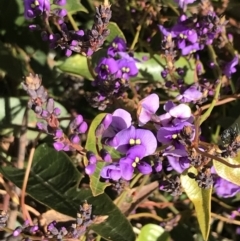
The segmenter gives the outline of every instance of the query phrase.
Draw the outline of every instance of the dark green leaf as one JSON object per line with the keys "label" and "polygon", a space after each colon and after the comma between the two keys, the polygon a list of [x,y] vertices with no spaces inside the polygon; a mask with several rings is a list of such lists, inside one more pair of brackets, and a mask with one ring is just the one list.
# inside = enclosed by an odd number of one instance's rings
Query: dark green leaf
{"label": "dark green leaf", "polygon": [[[87,189],[78,189],[78,184],[82,176],[72,163],[68,156],[62,152],[58,152],[44,144],[35,151],[33,162],[28,182],[27,191],[28,194],[40,202],[57,211],[70,216],[75,217],[79,209],[79,205],[83,203],[86,199],[88,203],[93,205],[93,215],[99,215],[108,216],[107,220],[100,224],[92,226],[92,229],[103,237],[108,240],[121,241],[135,241],[135,236],[130,224],[120,211],[113,203],[107,195],[103,194],[96,197],[92,196],[91,190]],[[8,179],[16,185],[21,188],[25,172],[25,169],[18,169],[11,167],[4,167],[0,167],[0,172]]]}
{"label": "dark green leaf", "polygon": [[209,233],[210,229],[211,211],[211,201],[212,187],[208,189],[204,189],[200,188],[195,180],[195,179],[189,177],[187,173],[190,172],[196,174],[197,174],[197,170],[193,167],[191,167],[181,175],[181,183],[184,190],[189,198],[193,203],[195,208],[197,218],[204,241],[208,240]]}
{"label": "dark green leaf", "polygon": [[90,80],[93,80],[93,78],[88,68],[87,59],[86,57],[79,54],[75,54],[77,55],[74,55],[64,59],[63,61],[59,61],[57,64],[57,68],[62,71],[67,73],[74,74],[78,75]]}
{"label": "dark green leaf", "polygon": [[[97,141],[95,133],[95,132],[97,128],[103,119],[105,117],[106,113],[102,113],[98,115],[97,115],[92,122],[88,132],[88,136],[85,147],[86,150],[91,151],[97,155],[98,155],[97,146],[97,145],[101,146],[101,144],[99,140],[97,144]],[[103,193],[105,188],[112,184],[108,183],[100,182],[100,172],[102,168],[106,165],[106,163],[102,161],[103,162],[98,162],[97,165],[96,169],[93,175],[90,175],[90,187],[94,197]],[[87,162],[87,160],[84,161]]]}
{"label": "dark green leaf", "polygon": [[136,241],[169,241],[171,240],[169,234],[170,233],[165,232],[165,231],[160,225],[152,224],[147,224],[142,228],[140,233]]}

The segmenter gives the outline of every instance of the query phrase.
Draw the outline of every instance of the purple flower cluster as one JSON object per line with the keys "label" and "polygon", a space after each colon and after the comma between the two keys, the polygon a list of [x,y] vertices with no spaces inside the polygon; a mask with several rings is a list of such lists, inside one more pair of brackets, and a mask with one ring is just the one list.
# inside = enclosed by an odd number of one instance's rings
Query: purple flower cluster
{"label": "purple flower cluster", "polygon": [[107,115],[101,124],[102,134],[102,142],[114,148],[124,156],[117,161],[105,167],[101,170],[101,176],[107,179],[118,180],[121,178],[128,180],[132,179],[134,173],[136,169],[143,174],[150,174],[152,171],[152,167],[144,158],[153,154],[157,147],[157,142],[156,138],[152,132],[148,130],[134,127],[131,123],[132,121],[131,115],[126,111],[122,109],[117,109],[112,115],[110,114]]}
{"label": "purple flower cluster", "polygon": [[48,134],[54,136],[55,141],[54,148],[58,151],[62,150],[65,151],[76,150],[81,152],[83,148],[79,146],[80,139],[79,135],[85,133],[88,127],[86,123],[81,115],[77,115],[74,120],[70,124],[70,133],[69,137],[65,136],[63,131],[60,126],[58,118],[61,114],[61,110],[55,106],[54,100],[48,96],[47,92],[41,84],[42,80],[38,75],[34,75],[30,74],[29,76],[25,78],[25,82],[21,83],[25,91],[26,90],[30,97],[28,105],[37,115],[41,119],[45,122],[38,122],[37,125],[38,129]]}
{"label": "purple flower cluster", "polygon": [[[101,176],[107,179],[119,180],[121,178],[129,181],[132,177],[136,169],[143,174],[148,174],[152,172],[152,165],[149,164],[146,157],[154,154],[156,150],[157,146],[156,138],[151,131],[144,129],[137,128],[132,125],[132,119],[129,113],[122,109],[118,109],[112,114],[107,115],[97,130],[101,135],[103,144],[111,146],[124,155],[120,160],[104,167],[101,172]],[[166,113],[159,116],[155,115],[159,107],[159,97],[155,94],[151,94],[144,99],[139,103],[138,114],[139,126],[142,126],[151,121],[155,124],[157,131],[157,140],[164,146],[166,145],[162,156],[167,158],[169,163],[173,169],[180,173],[190,166],[190,161],[188,158],[188,153],[185,148],[186,145],[189,145],[195,136],[195,129],[193,124],[193,117],[191,113],[191,109],[185,104],[176,105],[170,101],[165,104],[164,108]],[[153,164],[156,171],[161,171],[161,164],[157,161]]]}
{"label": "purple flower cluster", "polygon": [[169,163],[173,169],[180,173],[190,166],[190,162],[188,158],[188,153],[185,148],[195,137],[195,129],[193,123],[193,118],[190,107],[184,104],[175,105],[173,102],[169,101],[164,105],[164,109],[166,113],[159,116],[155,115],[156,112],[159,107],[159,100],[157,94],[151,94],[140,102],[140,107],[138,113],[139,124],[141,125],[145,124],[150,120],[156,123],[157,133],[157,138],[160,143],[167,146],[162,155],[162,156],[167,157]]}
{"label": "purple flower cluster", "polygon": [[14,230],[12,234],[14,238],[15,237],[19,236],[22,232],[23,233],[27,234],[26,233],[33,235],[36,234],[36,233],[39,229],[38,225],[36,225],[30,226],[28,221],[25,221],[23,225],[18,227]]}
{"label": "purple flower cluster", "polygon": [[138,69],[136,65],[136,59],[126,52],[126,45],[125,40],[117,36],[112,42],[109,47],[107,51],[108,57],[103,57],[99,62],[95,69],[97,75],[92,85],[98,89],[98,91],[93,93],[89,96],[89,100],[90,100],[93,107],[97,107],[100,109],[105,109],[106,105],[112,98],[116,98],[122,95],[128,86],[129,80],[131,77],[135,77],[138,73]]}
{"label": "purple flower cluster", "polygon": [[[77,213],[76,222],[72,223],[70,227],[65,228],[63,225],[62,227],[55,221],[49,223],[47,227],[47,233],[43,234],[40,230],[38,225],[29,225],[29,221],[25,221],[22,226],[17,227],[16,229],[12,231],[12,237],[21,237],[22,235],[23,240],[27,240],[27,241],[33,240],[41,238],[44,240],[50,240],[55,239],[60,241],[67,239],[73,239],[75,240],[79,238],[84,235],[90,225],[95,223],[99,223],[100,221],[104,221],[105,217],[94,216],[92,213],[92,205],[87,203],[87,200],[80,206],[79,213]],[[3,212],[0,215],[1,227],[5,227],[9,216],[7,213]],[[27,236],[31,237],[29,238],[23,239]]]}
{"label": "purple flower cluster", "polygon": [[44,15],[48,16],[50,12],[50,0],[24,0],[24,14],[25,18],[30,19],[34,18],[43,14],[46,14]]}
{"label": "purple flower cluster", "polygon": [[67,229],[64,227],[57,228],[57,223],[54,221],[49,224],[47,228],[49,233],[47,237],[52,239],[55,238],[58,240],[63,240],[63,238],[74,239],[78,239],[83,235],[84,235],[87,229],[90,225],[94,223],[94,218],[95,218],[92,214],[92,205],[88,204],[85,200],[85,203],[81,206],[80,207],[80,211],[77,215],[76,222],[72,224],[73,225],[69,228]]}
{"label": "purple flower cluster", "polygon": [[[194,15],[189,17],[184,14],[180,15],[176,24],[169,28],[164,27],[163,25],[159,25],[159,28],[164,37],[163,44],[169,43],[170,39],[172,39],[174,48],[180,51],[183,56],[190,54],[203,49],[206,45],[210,45],[218,36],[222,31],[226,23],[222,23],[221,19],[217,15],[214,11],[210,11],[205,15],[196,16]],[[185,1],[179,1],[182,2],[187,2]],[[181,6],[184,4],[180,4]]]}
{"label": "purple flower cluster", "polygon": [[[53,18],[53,23],[54,25],[58,24],[58,32],[49,31],[49,29],[42,28],[38,25],[30,25],[30,30],[41,30],[41,35],[43,40],[49,43],[50,48],[55,48],[59,47],[65,51],[66,56],[70,56],[74,52],[81,53],[88,56],[92,55],[96,51],[102,46],[106,38],[110,32],[107,28],[109,22],[111,17],[110,5],[106,3],[97,7],[95,16],[94,23],[91,29],[86,31],[80,30],[78,31],[68,30],[66,23],[64,23],[64,18],[67,14],[67,10],[62,8],[58,8],[50,9],[50,0],[24,0],[25,12],[25,16],[27,19],[34,18],[39,15],[43,15],[43,20],[47,23],[44,25],[51,27],[49,24]],[[66,4],[66,0],[55,0],[54,4],[59,6],[63,6]]]}

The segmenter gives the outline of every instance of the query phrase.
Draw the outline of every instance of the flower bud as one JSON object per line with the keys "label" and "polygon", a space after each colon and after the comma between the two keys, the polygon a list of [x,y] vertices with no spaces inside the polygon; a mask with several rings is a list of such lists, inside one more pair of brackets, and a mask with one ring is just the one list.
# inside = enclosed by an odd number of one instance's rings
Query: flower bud
{"label": "flower bud", "polygon": [[111,162],[112,160],[110,153],[106,150],[105,149],[101,149],[100,151],[100,155],[102,159],[106,162]]}
{"label": "flower bud", "polygon": [[70,141],[74,144],[78,144],[80,141],[80,137],[78,135],[74,134],[70,136]]}
{"label": "flower bud", "polygon": [[78,131],[81,133],[85,133],[87,131],[88,127],[87,123],[84,121],[83,121],[78,128]]}

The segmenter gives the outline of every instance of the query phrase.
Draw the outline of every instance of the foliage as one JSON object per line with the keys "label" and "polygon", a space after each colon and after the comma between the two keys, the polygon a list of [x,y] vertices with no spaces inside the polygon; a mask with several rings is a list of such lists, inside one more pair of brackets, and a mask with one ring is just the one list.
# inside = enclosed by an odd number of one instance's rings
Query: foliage
{"label": "foliage", "polygon": [[[239,1],[198,1],[194,0],[154,1],[140,0],[136,1],[42,0],[1,0],[0,6],[0,174],[1,203],[4,210],[0,212],[0,230],[25,240],[77,240],[148,241],[239,240],[240,151],[239,92],[239,38],[237,10],[239,6]],[[49,212],[53,213],[40,228],[35,221]],[[20,216],[15,217],[17,207]]]}

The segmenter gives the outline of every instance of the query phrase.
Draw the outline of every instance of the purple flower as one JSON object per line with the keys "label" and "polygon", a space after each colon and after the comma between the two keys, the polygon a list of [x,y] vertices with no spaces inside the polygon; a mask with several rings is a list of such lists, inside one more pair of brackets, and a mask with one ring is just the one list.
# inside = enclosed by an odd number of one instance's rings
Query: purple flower
{"label": "purple flower", "polygon": [[196,85],[193,85],[187,89],[181,94],[176,97],[176,99],[182,102],[186,103],[191,102],[195,103],[200,100],[203,96],[202,92],[198,90]]}
{"label": "purple flower", "polygon": [[226,76],[230,78],[232,73],[235,73],[236,72],[236,68],[235,67],[238,63],[238,56],[235,56],[233,59],[233,60],[226,64],[225,68],[224,68],[223,72]]}
{"label": "purple flower", "polygon": [[141,126],[145,124],[149,121],[151,120],[152,116],[153,115],[155,114],[159,107],[159,98],[157,94],[152,94],[140,101],[140,102],[138,110],[138,114],[139,126]]}
{"label": "purple flower", "polygon": [[124,39],[119,37],[116,37],[112,42],[110,45],[110,46],[107,51],[107,54],[112,57],[113,57],[117,54],[115,53],[122,52],[126,51],[126,43]]}
{"label": "purple flower", "polygon": [[55,109],[54,106],[54,100],[51,98],[49,98],[47,102],[46,109],[47,110],[43,110],[41,114],[41,117],[47,119],[45,118],[49,118],[51,115],[58,116],[61,114],[61,110],[60,109],[56,107]]}
{"label": "purple flower", "polygon": [[104,119],[104,124],[105,122],[108,124],[107,127],[103,133],[102,138],[102,142],[109,145],[114,146],[116,146],[117,145],[115,135],[119,132],[130,127],[131,125],[132,119],[130,114],[126,111],[122,109],[118,109],[114,111],[110,119],[110,116],[107,117],[107,115]]}
{"label": "purple flower", "polygon": [[141,173],[146,175],[152,172],[152,168],[151,165],[141,160],[144,156],[146,152],[145,148],[141,146],[136,145],[130,149],[129,150],[126,155],[126,157],[120,159],[119,163],[120,165],[121,175],[123,179],[127,180],[131,180],[134,172],[135,168]]}
{"label": "purple flower", "polygon": [[154,153],[157,147],[157,141],[155,137],[151,131],[143,129],[136,129],[136,128],[132,126],[127,129],[125,129],[117,133],[116,137],[115,135],[117,146],[114,147],[121,153],[126,153],[133,147],[137,145],[138,146],[142,147],[145,151],[144,157],[150,155]]}
{"label": "purple flower", "polygon": [[53,3],[57,5],[61,6],[65,5],[67,0],[54,0]]}
{"label": "purple flower", "polygon": [[117,62],[112,58],[102,58],[99,63],[95,70],[102,79],[105,79],[109,76],[107,75],[112,75],[116,73],[117,72],[119,68]]}
{"label": "purple flower", "polygon": [[84,120],[83,122],[83,118],[82,115],[77,115],[74,120],[70,123],[70,128],[73,133],[78,135],[79,134],[85,133],[87,131],[88,127],[87,123]]}
{"label": "purple flower", "polygon": [[185,127],[190,127],[192,130],[192,132],[189,138],[189,139],[191,142],[194,138],[195,131],[194,130],[194,125],[188,122],[181,122],[174,126],[166,127],[161,127],[158,129],[157,136],[158,141],[162,143],[163,144],[169,144],[178,139],[179,134],[184,128]]}
{"label": "purple flower", "polygon": [[50,1],[48,0],[24,0],[24,14],[25,18],[30,19],[31,19],[43,14],[44,13],[48,15],[50,11]]}
{"label": "purple flower", "polygon": [[190,164],[190,160],[188,158],[188,154],[185,149],[183,145],[179,144],[177,145],[175,145],[175,147],[176,149],[171,150],[166,150],[163,155],[164,157],[165,155],[168,159],[169,164],[171,165],[173,169],[179,173],[182,173],[185,169],[189,168]]}
{"label": "purple flower", "polygon": [[196,43],[189,45],[185,45],[184,47],[180,48],[181,50],[182,55],[185,55],[183,56],[190,54],[191,54],[197,51],[198,50],[202,49],[201,48],[199,44],[200,43]]}
{"label": "purple flower", "polygon": [[70,151],[71,149],[71,148],[68,142],[61,142],[60,140],[56,140],[58,141],[54,142],[53,147],[54,145],[55,150],[59,151],[63,151],[61,150],[66,151]]}
{"label": "purple flower", "polygon": [[94,153],[89,151],[86,155],[89,163],[88,164],[85,168],[85,171],[87,175],[92,175],[94,172],[96,168],[97,160],[97,159]]}
{"label": "purple flower", "polygon": [[184,8],[189,4],[190,4],[196,1],[197,0],[174,0],[178,5],[179,7],[183,9]]}
{"label": "purple flower", "polygon": [[135,168],[141,173],[144,174],[148,174],[152,172],[152,168],[151,165],[141,160],[144,156],[146,151],[143,146],[134,146],[127,152],[125,157],[121,158],[118,163],[112,164],[104,167],[101,171],[101,177],[105,178],[106,179],[118,180],[122,178],[126,180],[130,180],[132,179]]}
{"label": "purple flower", "polygon": [[116,75],[116,77],[121,78],[128,80],[130,77],[134,77],[135,76],[138,74],[138,69],[136,65],[135,61],[133,61],[126,59],[119,59],[121,60],[117,60],[117,62],[119,69]]}
{"label": "purple flower", "polygon": [[102,177],[106,179],[111,179],[115,181],[117,181],[121,178],[122,174],[121,171],[120,166],[117,162],[117,164],[114,164],[103,167],[100,174],[101,176]]}
{"label": "purple flower", "polygon": [[164,106],[164,109],[167,113],[160,115],[159,117],[162,126],[168,126],[173,124],[175,125],[178,123],[187,121],[191,123],[192,123],[192,116],[190,107],[185,104],[180,104],[176,106],[172,101],[168,101]]}
{"label": "purple flower", "polygon": [[220,197],[227,198],[235,196],[239,191],[240,193],[240,186],[238,186],[220,177],[218,177],[215,181],[214,187],[217,195]]}

